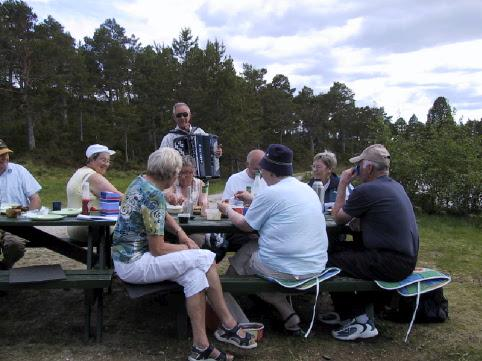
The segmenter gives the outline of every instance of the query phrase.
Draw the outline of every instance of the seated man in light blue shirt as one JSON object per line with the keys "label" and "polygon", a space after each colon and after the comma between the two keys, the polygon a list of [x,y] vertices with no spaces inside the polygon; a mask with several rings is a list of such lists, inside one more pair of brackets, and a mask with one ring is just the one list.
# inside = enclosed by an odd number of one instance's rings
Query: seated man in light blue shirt
{"label": "seated man in light blue shirt", "polygon": [[[41,200],[38,192],[42,189],[39,184],[27,169],[20,165],[9,162],[9,154],[13,152],[4,141],[0,139],[0,200],[1,204],[14,204],[19,205],[33,209],[37,209],[41,207]],[[3,259],[0,263],[0,269],[8,269],[24,255],[26,241],[22,238],[0,230],[0,250],[3,255]]]}
{"label": "seated man in light blue shirt", "polygon": [[[260,162],[261,173],[268,186],[254,198],[248,211],[245,216],[235,212],[225,203],[219,203],[218,207],[240,230],[248,232],[255,230],[259,231],[259,240],[247,243],[230,260],[232,268],[238,275],[258,275],[287,280],[301,280],[310,278],[319,274],[324,270],[327,259],[327,242],[326,227],[321,205],[315,192],[307,185],[292,177],[292,166],[293,152],[287,147],[280,144],[271,144]],[[262,299],[274,305],[282,316],[285,329],[297,335],[302,333],[299,325],[300,319],[287,299],[285,294],[275,293],[271,294],[258,294]]]}
{"label": "seated man in light blue shirt", "polygon": [[28,170],[19,164],[11,163],[9,160],[9,154],[13,153],[4,141],[0,139],[0,202],[3,204],[7,203],[12,204],[19,204],[30,209],[37,209],[41,207],[41,200],[38,193],[41,189],[40,185]]}

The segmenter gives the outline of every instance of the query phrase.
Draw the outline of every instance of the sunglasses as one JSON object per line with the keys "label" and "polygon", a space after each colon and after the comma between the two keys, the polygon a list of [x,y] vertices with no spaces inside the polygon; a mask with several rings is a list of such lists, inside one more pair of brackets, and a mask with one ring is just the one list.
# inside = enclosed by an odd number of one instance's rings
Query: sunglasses
{"label": "sunglasses", "polygon": [[189,116],[189,113],[187,112],[180,112],[182,113],[177,113],[176,116],[176,118],[187,117]]}

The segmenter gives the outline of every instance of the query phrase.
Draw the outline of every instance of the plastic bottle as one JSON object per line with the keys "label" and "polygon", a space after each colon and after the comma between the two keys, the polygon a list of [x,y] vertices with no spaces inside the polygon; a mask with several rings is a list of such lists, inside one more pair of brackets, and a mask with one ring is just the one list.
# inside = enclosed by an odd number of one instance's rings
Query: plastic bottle
{"label": "plastic bottle", "polygon": [[187,193],[187,197],[184,202],[183,209],[183,213],[191,215],[192,213],[192,205],[193,207],[192,199],[192,195],[191,186],[188,186]]}
{"label": "plastic bottle", "polygon": [[89,209],[90,197],[90,186],[89,182],[85,181],[87,182],[82,183],[82,214],[85,215],[89,215],[90,213]]}
{"label": "plastic bottle", "polygon": [[202,187],[202,194],[205,194],[206,198],[208,198],[209,192],[209,182],[207,179],[205,183]]}
{"label": "plastic bottle", "polygon": [[261,184],[260,185],[261,180],[260,173],[258,169],[255,174],[255,179],[251,188],[251,193],[253,196],[253,198],[256,197],[256,194],[259,193],[260,188]]}
{"label": "plastic bottle", "polygon": [[315,192],[316,192],[322,206],[322,210],[324,211],[324,202],[325,190],[322,182],[318,180],[317,180],[313,183],[312,187]]}

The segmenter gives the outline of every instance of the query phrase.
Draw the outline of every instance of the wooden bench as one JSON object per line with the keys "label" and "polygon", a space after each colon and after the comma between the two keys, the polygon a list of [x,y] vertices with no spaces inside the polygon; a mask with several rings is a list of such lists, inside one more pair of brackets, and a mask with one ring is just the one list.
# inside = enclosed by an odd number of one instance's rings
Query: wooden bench
{"label": "wooden bench", "polygon": [[71,288],[84,289],[85,323],[84,337],[86,341],[90,336],[92,306],[96,306],[95,337],[97,342],[101,342],[102,335],[103,313],[103,289],[110,287],[112,278],[113,270],[102,270],[92,269],[88,270],[65,270],[66,279],[31,283],[17,283],[13,284],[9,282],[10,270],[0,270],[0,290],[31,289],[69,289]]}
{"label": "wooden bench", "polygon": [[[184,339],[187,335],[188,318],[183,299],[183,288],[174,282],[166,281],[154,284],[142,285],[125,284],[128,293],[131,298],[138,298],[150,294],[171,295],[177,299],[172,303],[176,308],[177,336]],[[235,295],[242,295],[272,292],[282,292],[288,294],[297,295],[315,292],[315,287],[305,291],[301,291],[284,288],[279,285],[256,276],[227,276],[225,275],[220,277],[224,293],[225,291]],[[336,276],[319,284],[320,285],[320,292],[356,292],[379,291],[380,289],[375,282],[345,277]],[[370,318],[373,318],[373,304],[366,310]]]}

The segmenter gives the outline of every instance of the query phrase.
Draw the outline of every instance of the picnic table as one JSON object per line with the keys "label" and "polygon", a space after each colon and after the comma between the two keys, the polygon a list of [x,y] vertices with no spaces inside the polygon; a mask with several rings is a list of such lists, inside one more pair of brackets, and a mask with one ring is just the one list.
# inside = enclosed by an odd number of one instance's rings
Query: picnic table
{"label": "picnic table", "polygon": [[[110,248],[110,232],[109,227],[116,224],[114,220],[104,220],[82,219],[75,217],[67,217],[57,220],[34,220],[27,218],[9,218],[0,214],[0,228],[11,233],[15,234],[28,240],[27,247],[43,247],[87,265],[87,269],[92,269],[96,264],[100,268],[105,268],[109,265],[105,262],[108,259],[106,254],[108,245]],[[87,243],[87,248],[82,247],[74,243],[69,239],[60,238],[35,227],[37,226],[87,226],[89,229]]]}

